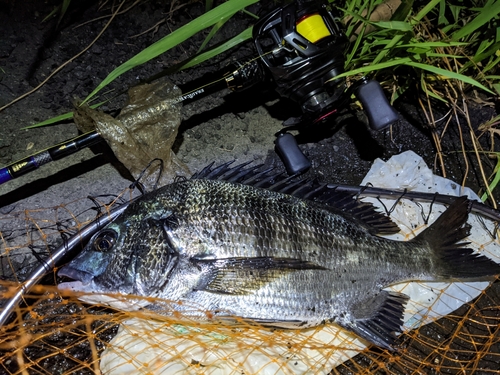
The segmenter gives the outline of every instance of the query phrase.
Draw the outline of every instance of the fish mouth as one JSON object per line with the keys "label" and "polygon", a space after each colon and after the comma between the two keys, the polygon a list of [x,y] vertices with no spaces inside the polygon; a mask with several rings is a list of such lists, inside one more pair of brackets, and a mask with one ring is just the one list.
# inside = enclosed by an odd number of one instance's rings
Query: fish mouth
{"label": "fish mouth", "polygon": [[64,266],[59,270],[58,275],[59,276],[64,276],[80,282],[84,285],[86,285],[90,283],[94,277],[94,275],[85,271],[79,270],[69,266]]}

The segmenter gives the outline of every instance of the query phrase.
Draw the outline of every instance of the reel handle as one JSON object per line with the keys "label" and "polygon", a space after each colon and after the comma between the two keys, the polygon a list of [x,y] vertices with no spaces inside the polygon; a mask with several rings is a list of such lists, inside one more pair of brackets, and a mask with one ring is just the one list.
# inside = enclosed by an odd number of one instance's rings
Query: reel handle
{"label": "reel handle", "polygon": [[294,175],[302,173],[306,171],[311,167],[311,163],[307,157],[303,154],[298,145],[293,135],[289,133],[283,132],[278,134],[276,139],[275,144],[278,154],[282,160],[289,175]]}
{"label": "reel handle", "polygon": [[372,129],[377,131],[382,130],[397,121],[399,118],[398,114],[390,104],[385,95],[382,88],[378,82],[373,80],[366,80],[359,85],[355,92],[356,97],[360,100],[367,115],[369,120],[369,124]]}

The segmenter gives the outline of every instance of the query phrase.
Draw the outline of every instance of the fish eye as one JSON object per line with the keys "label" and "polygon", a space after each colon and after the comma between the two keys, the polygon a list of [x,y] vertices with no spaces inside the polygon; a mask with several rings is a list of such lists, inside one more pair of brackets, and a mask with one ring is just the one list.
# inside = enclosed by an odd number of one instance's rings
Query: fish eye
{"label": "fish eye", "polygon": [[113,230],[106,230],[102,232],[94,239],[93,244],[95,250],[101,252],[106,252],[110,250],[114,245],[116,241],[117,237],[117,233]]}

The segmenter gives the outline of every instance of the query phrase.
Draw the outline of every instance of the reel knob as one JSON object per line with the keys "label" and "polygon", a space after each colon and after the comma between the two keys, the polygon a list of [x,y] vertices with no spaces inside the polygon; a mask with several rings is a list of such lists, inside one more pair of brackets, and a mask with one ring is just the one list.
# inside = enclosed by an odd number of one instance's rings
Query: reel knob
{"label": "reel knob", "polygon": [[289,133],[284,132],[277,135],[275,142],[276,149],[278,154],[282,160],[289,175],[294,175],[302,173],[307,171],[311,167],[311,163],[307,157],[303,154],[298,145],[293,135]]}
{"label": "reel knob", "polygon": [[369,124],[372,129],[377,131],[382,130],[397,121],[399,118],[398,114],[388,101],[384,93],[382,88],[378,82],[373,80],[366,80],[365,82],[361,83],[355,92],[356,97],[360,100],[367,115],[369,120]]}

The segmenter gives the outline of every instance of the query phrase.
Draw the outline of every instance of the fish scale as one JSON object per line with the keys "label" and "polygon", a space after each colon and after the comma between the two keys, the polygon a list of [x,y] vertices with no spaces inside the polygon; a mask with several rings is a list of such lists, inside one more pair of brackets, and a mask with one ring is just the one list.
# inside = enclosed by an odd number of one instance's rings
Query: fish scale
{"label": "fish scale", "polygon": [[466,223],[469,204],[466,198],[458,198],[435,223],[413,240],[402,242],[379,237],[376,233],[394,233],[397,228],[387,217],[375,211],[371,205],[329,191],[327,186],[306,182],[300,188],[298,183],[280,179],[273,186],[272,177],[251,172],[238,171],[241,180],[253,180],[251,185],[217,178],[223,175],[235,175],[222,168],[220,172],[210,174],[210,170],[189,180],[179,181],[144,196],[130,205],[120,217],[96,234],[82,252],[71,263],[60,270],[59,274],[77,280],[60,286],[80,291],[96,294],[117,293],[154,297],[181,304],[152,303],[144,307],[169,315],[176,311],[200,319],[245,319],[259,324],[289,328],[304,328],[332,321],[381,347],[391,348],[401,327],[407,295],[383,290],[387,285],[412,280],[475,279],[500,274],[500,267],[491,260],[468,249],[462,241],[468,234]]}

